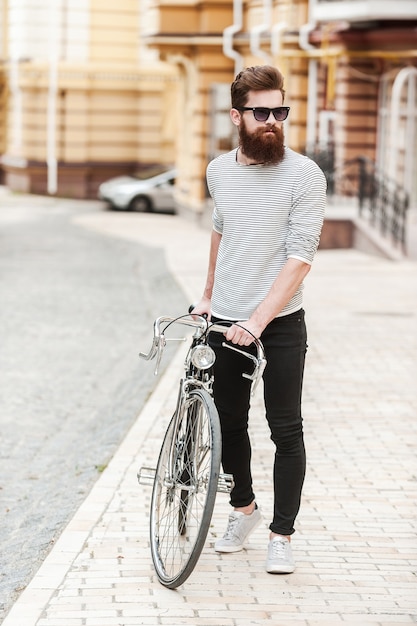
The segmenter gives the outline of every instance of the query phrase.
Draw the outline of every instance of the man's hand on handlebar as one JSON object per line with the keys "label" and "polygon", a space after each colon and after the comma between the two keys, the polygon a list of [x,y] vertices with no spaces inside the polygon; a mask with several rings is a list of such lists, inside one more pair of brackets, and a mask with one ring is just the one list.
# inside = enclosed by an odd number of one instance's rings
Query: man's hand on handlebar
{"label": "man's hand on handlebar", "polygon": [[[224,334],[226,339],[234,344],[242,346],[248,346],[252,344],[254,340],[254,338],[259,339],[263,329],[249,319],[227,327]],[[190,315],[198,315],[205,316],[207,320],[211,321],[211,300],[203,297],[197,304],[190,306],[189,311]]]}
{"label": "man's hand on handlebar", "polygon": [[210,321],[211,317],[211,300],[207,298],[202,298],[197,304],[192,306],[189,311],[191,315],[192,314],[204,316]]}
{"label": "man's hand on handlebar", "polygon": [[242,346],[248,346],[252,344],[255,338],[259,339],[261,333],[257,327],[249,320],[243,321],[233,325],[228,328],[225,334],[225,338],[235,344]]}
{"label": "man's hand on handlebar", "polygon": [[[248,346],[252,344],[255,338],[259,339],[263,329],[261,329],[253,322],[249,319],[232,325],[225,329],[225,338],[234,344],[242,346]],[[189,311],[191,315],[200,315],[205,316],[207,320],[211,321],[211,300],[203,297],[197,304],[190,307]]]}

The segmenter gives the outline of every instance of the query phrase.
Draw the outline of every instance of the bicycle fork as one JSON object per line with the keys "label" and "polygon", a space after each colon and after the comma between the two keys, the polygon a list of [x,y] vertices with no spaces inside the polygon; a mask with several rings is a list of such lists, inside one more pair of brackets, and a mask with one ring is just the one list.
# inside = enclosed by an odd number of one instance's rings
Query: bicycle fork
{"label": "bicycle fork", "polygon": [[[190,491],[196,488],[191,486],[191,474],[196,460],[190,459],[190,449],[193,448],[192,442],[183,440],[181,443],[182,449],[178,449],[178,440],[172,442],[170,454],[170,468],[169,476],[164,477],[168,487],[173,487],[175,484],[185,491]],[[183,378],[180,382],[180,386],[173,430],[177,433],[178,421],[183,414],[183,407],[186,396],[185,391],[190,382]],[[156,476],[156,469],[142,465],[137,474],[138,484],[149,486],[153,486]],[[217,488],[217,492],[226,493],[230,493],[234,485],[233,475],[225,473],[219,473]],[[187,423],[184,433],[184,437],[190,435],[197,441],[200,433],[196,432],[195,425],[196,421],[192,407],[187,410],[186,420],[192,423]],[[179,473],[176,467],[179,458],[182,460],[182,469]]]}

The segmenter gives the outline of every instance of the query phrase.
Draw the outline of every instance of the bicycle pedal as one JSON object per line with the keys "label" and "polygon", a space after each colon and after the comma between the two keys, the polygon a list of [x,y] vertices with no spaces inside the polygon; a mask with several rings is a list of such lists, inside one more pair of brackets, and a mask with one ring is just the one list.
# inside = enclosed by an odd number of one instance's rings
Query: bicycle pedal
{"label": "bicycle pedal", "polygon": [[232,489],[234,486],[234,481],[233,476],[232,474],[220,473],[219,476],[217,488],[217,492],[228,493],[230,493]]}
{"label": "bicycle pedal", "polygon": [[145,467],[141,467],[137,473],[137,477],[139,484],[144,485],[152,486],[154,483],[154,481],[156,473],[156,469],[154,468]]}

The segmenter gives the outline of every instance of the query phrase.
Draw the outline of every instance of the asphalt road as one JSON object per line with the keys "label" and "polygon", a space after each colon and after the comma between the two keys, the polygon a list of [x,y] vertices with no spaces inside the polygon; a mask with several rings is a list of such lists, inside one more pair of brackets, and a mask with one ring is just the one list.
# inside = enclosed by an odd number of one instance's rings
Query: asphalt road
{"label": "asphalt road", "polygon": [[3,192],[0,196],[0,557],[0,622],[21,589],[26,585],[106,465],[155,385],[152,366],[138,358],[138,351],[150,348],[152,322],[155,316],[166,311],[183,313],[187,303],[184,295],[169,274],[162,251],[87,230],[72,221],[82,213],[106,210],[100,203],[11,196]]}

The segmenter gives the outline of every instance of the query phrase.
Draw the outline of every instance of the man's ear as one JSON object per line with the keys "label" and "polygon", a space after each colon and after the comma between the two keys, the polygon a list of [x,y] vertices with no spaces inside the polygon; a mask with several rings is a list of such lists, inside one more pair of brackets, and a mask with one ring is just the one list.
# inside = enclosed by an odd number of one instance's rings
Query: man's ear
{"label": "man's ear", "polygon": [[230,115],[232,123],[236,126],[239,126],[241,121],[241,116],[240,112],[236,109],[232,108],[230,111]]}

